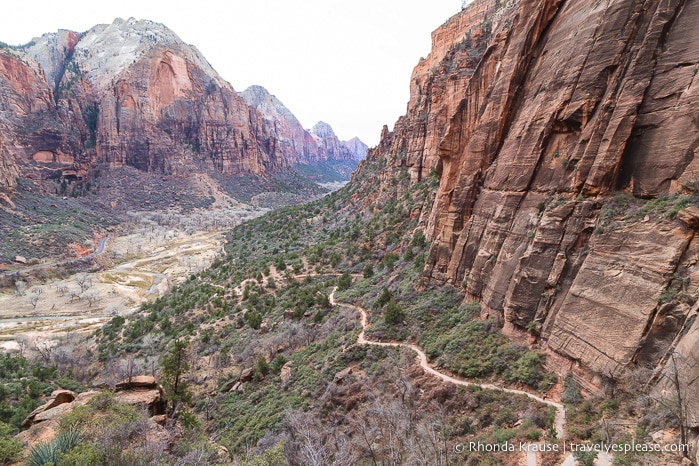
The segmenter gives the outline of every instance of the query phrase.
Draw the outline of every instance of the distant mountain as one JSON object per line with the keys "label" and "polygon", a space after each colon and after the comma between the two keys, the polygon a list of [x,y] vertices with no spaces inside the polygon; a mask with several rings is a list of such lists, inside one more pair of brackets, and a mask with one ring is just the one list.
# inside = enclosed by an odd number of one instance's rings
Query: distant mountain
{"label": "distant mountain", "polygon": [[160,23],[131,19],[96,26],[84,33],[62,30],[36,38],[25,46],[0,48],[0,187],[12,188],[18,175],[39,181],[55,179],[88,180],[99,170],[131,166],[145,173],[184,176],[191,172],[210,172],[225,177],[242,175],[273,176],[297,164],[309,164],[331,160],[354,161],[354,155],[338,141],[319,139],[305,131],[293,115],[277,100],[262,88],[251,88],[241,96],[211,66],[194,46],[186,44],[173,32]]}
{"label": "distant mountain", "polygon": [[355,137],[347,141],[343,141],[343,143],[350,151],[353,155],[354,159],[359,161],[364,159],[366,157],[368,146],[364,143],[359,139],[359,138]]}
{"label": "distant mountain", "polygon": [[[274,133],[279,144],[278,150],[282,153],[285,159],[293,164],[300,165],[299,170],[305,174],[319,181],[328,181],[337,179],[338,174],[343,179],[347,179],[359,160],[364,159],[368,147],[357,138],[347,142],[340,141],[329,124],[320,121],[310,130],[304,129],[301,124],[289,109],[278,99],[261,86],[251,86],[240,94],[250,106],[255,108],[262,114],[265,121]],[[326,176],[322,176],[318,173],[312,174],[314,168],[330,171]]]}

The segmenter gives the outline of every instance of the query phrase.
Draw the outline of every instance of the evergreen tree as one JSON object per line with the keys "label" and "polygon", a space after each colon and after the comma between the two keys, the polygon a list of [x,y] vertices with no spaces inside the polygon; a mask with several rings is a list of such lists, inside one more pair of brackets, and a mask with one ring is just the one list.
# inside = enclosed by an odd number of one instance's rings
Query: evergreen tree
{"label": "evergreen tree", "polygon": [[165,389],[165,396],[171,403],[171,416],[175,414],[179,403],[189,404],[192,399],[192,393],[187,383],[184,379],[184,375],[189,369],[186,354],[189,344],[188,340],[175,339],[169,343],[166,353],[160,358],[160,363],[162,374],[162,382]]}

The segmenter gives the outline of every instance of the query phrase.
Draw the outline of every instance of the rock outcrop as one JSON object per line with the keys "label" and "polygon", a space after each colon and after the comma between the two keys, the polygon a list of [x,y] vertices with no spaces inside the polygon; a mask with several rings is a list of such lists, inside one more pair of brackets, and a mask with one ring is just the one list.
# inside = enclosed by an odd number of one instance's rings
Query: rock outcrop
{"label": "rock outcrop", "polygon": [[681,336],[699,290],[695,271],[699,250],[694,212],[699,201],[695,155],[699,154],[699,80],[699,42],[691,39],[693,27],[699,20],[699,4],[677,1],[563,2],[559,0],[522,0],[514,2],[476,1],[433,33],[433,52],[414,69],[408,112],[390,132],[385,128],[380,145],[369,153],[368,160],[388,159],[383,179],[406,172],[414,183],[434,171],[440,180],[435,202],[422,212],[421,221],[432,246],[423,275],[434,281],[462,287],[469,298],[480,301],[485,312],[504,317],[507,331],[517,334],[525,328],[538,335],[540,343],[551,352],[552,368],[565,372],[562,361],[584,368],[580,381],[588,390],[598,390],[621,374],[625,367],[668,351],[670,342],[689,359],[695,358]]}
{"label": "rock outcrop", "polygon": [[[115,384],[115,400],[121,403],[147,408],[151,416],[163,415],[165,411],[165,403],[163,389],[152,376],[136,376]],[[71,411],[77,407],[87,404],[93,397],[100,393],[99,391],[89,391],[78,394],[68,390],[55,390],[48,401],[30,413],[21,424],[22,427],[27,428],[43,422],[56,419],[62,415]]]}

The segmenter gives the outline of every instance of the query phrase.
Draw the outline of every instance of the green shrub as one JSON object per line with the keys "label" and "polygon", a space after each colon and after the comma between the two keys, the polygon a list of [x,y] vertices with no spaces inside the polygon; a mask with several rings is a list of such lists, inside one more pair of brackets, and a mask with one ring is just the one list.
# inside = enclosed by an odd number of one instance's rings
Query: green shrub
{"label": "green shrub", "polygon": [[352,279],[350,274],[348,272],[344,272],[340,277],[338,280],[338,289],[342,291],[342,290],[346,290],[349,289],[352,283]]}
{"label": "green shrub", "polygon": [[385,322],[390,325],[394,325],[402,322],[405,317],[404,313],[400,306],[392,300],[387,303],[385,312],[384,317]]}
{"label": "green shrub", "polygon": [[560,399],[565,403],[571,404],[576,406],[582,402],[582,398],[580,393],[580,389],[578,385],[573,378],[572,374],[569,373],[564,380],[563,389],[563,393]]}
{"label": "green shrub", "polygon": [[12,437],[15,431],[11,426],[3,422],[0,422],[0,463],[4,464],[17,460],[22,450],[22,442],[19,440]]}

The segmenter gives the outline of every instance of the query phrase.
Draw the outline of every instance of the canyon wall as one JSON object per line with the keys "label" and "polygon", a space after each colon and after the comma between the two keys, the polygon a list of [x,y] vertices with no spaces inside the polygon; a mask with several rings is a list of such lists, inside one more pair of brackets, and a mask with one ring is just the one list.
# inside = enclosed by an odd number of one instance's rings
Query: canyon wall
{"label": "canyon wall", "polygon": [[673,348],[690,348],[688,327],[697,313],[699,241],[694,234],[699,223],[697,166],[699,111],[698,99],[699,41],[694,40],[693,27],[699,20],[699,4],[679,0],[615,1],[522,0],[518,2],[476,2],[433,33],[433,52],[414,69],[408,112],[369,154],[369,160],[387,159],[386,178],[404,169],[414,183],[433,170],[440,179],[435,203],[422,212],[422,224],[432,245],[423,275],[437,283],[451,283],[482,304],[485,313],[504,319],[506,331],[517,336],[528,330],[551,355],[551,367],[562,372],[572,370],[588,390],[595,391],[624,375],[624,369],[640,362],[656,362]]}

